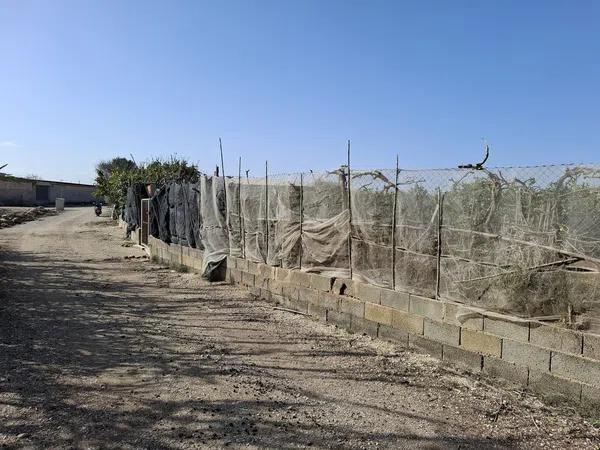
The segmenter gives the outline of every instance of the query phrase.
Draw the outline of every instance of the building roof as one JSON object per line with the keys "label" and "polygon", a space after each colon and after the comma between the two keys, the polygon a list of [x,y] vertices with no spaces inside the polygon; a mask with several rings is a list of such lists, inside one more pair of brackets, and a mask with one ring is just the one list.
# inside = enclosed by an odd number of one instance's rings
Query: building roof
{"label": "building roof", "polygon": [[47,180],[37,179],[31,179],[22,177],[18,177],[14,176],[8,174],[0,173],[0,180],[3,180],[17,182],[43,183],[47,183],[57,185],[65,185],[83,187],[88,187],[95,188],[95,185],[70,182],[60,181]]}

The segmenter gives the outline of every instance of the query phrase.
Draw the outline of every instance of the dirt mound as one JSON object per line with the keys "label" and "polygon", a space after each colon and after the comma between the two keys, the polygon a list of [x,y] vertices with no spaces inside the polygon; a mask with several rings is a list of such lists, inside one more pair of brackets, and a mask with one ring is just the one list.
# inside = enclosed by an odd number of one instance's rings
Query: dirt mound
{"label": "dirt mound", "polygon": [[26,222],[38,219],[38,218],[51,215],[55,215],[56,211],[52,209],[48,209],[40,206],[40,207],[17,209],[0,209],[0,228],[6,228]]}

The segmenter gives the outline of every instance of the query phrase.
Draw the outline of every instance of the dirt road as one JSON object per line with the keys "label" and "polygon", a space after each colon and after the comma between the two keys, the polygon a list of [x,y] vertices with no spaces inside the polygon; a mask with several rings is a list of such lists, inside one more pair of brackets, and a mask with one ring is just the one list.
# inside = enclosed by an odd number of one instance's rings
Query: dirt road
{"label": "dirt road", "polygon": [[122,231],[93,215],[92,208],[83,208],[0,231],[0,448],[154,448],[177,449],[200,448],[426,448],[598,448],[598,430],[571,410],[546,407],[532,396],[442,366],[434,360],[365,337],[352,335],[307,318],[272,309],[272,304],[251,299],[246,292],[228,285],[203,283],[196,274],[179,273],[146,260],[123,258],[143,255],[142,250],[122,246]]}

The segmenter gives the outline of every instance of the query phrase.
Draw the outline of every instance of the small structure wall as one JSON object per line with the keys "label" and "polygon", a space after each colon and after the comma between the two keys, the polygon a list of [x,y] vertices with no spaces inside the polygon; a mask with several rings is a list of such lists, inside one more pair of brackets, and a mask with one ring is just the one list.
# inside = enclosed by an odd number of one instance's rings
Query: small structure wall
{"label": "small structure wall", "polygon": [[[253,295],[310,315],[317,319],[355,332],[390,341],[398,345],[428,354],[443,361],[486,376],[504,379],[540,395],[550,401],[567,402],[577,405],[590,414],[600,414],[600,335],[553,326],[538,321],[522,319],[467,307],[461,304],[390,290],[351,280],[330,277],[256,263],[243,259],[227,257],[227,280],[247,288]],[[167,243],[149,236],[149,250],[152,257],[174,266],[185,266],[198,272],[202,266],[202,251]]]}
{"label": "small structure wall", "polygon": [[[25,206],[48,205],[54,204],[56,198],[64,198],[66,204],[75,204],[90,203],[94,201],[94,194],[95,186],[79,184],[39,180],[32,180],[10,177],[12,178],[0,179],[0,206]],[[48,200],[39,200],[36,195],[36,186],[48,186]]]}

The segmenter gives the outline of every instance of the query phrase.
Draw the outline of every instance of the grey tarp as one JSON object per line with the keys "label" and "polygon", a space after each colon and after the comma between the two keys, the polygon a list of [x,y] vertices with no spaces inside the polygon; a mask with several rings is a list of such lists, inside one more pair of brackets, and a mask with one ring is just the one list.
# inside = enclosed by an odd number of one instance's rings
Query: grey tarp
{"label": "grey tarp", "polygon": [[225,193],[223,180],[218,177],[201,176],[200,181],[200,214],[201,220],[200,231],[204,248],[202,271],[202,276],[212,281],[223,277],[222,268],[222,263],[226,258],[229,252],[229,248],[228,235],[226,223],[226,216]]}

